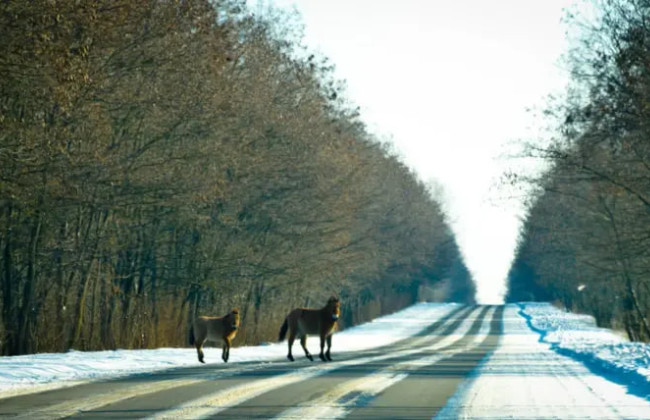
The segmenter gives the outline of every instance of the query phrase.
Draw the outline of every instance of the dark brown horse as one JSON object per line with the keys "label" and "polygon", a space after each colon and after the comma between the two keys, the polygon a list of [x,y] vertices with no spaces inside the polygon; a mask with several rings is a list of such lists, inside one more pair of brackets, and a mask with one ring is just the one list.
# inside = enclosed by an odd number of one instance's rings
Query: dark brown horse
{"label": "dark brown horse", "polygon": [[232,341],[235,337],[240,324],[240,318],[238,309],[234,309],[224,316],[220,317],[200,316],[194,322],[190,334],[190,343],[196,346],[199,361],[204,364],[204,354],[202,349],[203,345],[206,341],[217,342],[223,342],[222,355],[223,362],[227,362],[229,358],[229,353]]}
{"label": "dark brown horse", "polygon": [[[279,335],[279,341],[283,341],[289,329],[288,346],[288,359],[294,361],[292,354],[292,345],[297,335],[300,339],[300,343],[308,359],[313,361],[313,358],[306,347],[306,341],[307,335],[320,335],[320,352],[319,356],[323,361],[332,360],[330,354],[332,335],[336,328],[338,320],[340,316],[340,302],[338,298],[331,297],[323,308],[319,309],[297,308],[291,311],[286,318],[281,328]],[[325,341],[327,341],[327,350],[325,354],[323,353]]]}

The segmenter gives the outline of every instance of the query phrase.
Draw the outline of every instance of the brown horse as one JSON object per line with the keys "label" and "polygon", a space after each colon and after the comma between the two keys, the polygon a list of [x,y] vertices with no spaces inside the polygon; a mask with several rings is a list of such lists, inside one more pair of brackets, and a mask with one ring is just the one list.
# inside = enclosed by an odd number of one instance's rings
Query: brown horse
{"label": "brown horse", "polygon": [[222,355],[223,362],[228,362],[231,343],[235,337],[240,324],[240,318],[238,309],[236,308],[224,316],[220,317],[200,316],[194,322],[190,334],[190,344],[194,344],[197,350],[198,356],[198,360],[204,364],[204,354],[202,349],[203,345],[206,341],[219,342],[223,342]]}
{"label": "brown horse", "polygon": [[[330,354],[332,335],[336,328],[337,322],[340,316],[340,302],[338,298],[331,297],[323,308],[319,309],[297,308],[292,310],[288,315],[282,325],[279,335],[279,341],[283,341],[289,329],[288,348],[288,359],[294,361],[292,354],[292,345],[297,335],[300,339],[300,343],[308,359],[313,361],[313,358],[306,347],[306,341],[307,335],[314,335],[318,334],[320,337],[320,359],[324,361],[331,360]],[[327,341],[327,350],[325,354],[323,353],[325,341]]]}

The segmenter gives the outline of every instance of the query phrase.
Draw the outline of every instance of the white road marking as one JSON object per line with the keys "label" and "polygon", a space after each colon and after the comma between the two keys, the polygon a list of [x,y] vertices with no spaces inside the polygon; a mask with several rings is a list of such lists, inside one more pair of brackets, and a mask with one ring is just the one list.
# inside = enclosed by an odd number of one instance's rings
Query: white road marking
{"label": "white road marking", "polygon": [[205,379],[191,379],[187,380],[171,380],[154,382],[146,385],[142,384],[120,388],[119,390],[108,393],[90,396],[86,398],[70,400],[44,408],[40,410],[33,411],[14,417],[18,419],[46,419],[67,417],[83,411],[88,411],[93,409],[120,401],[125,399],[162,391],[176,387],[190,385],[205,381]]}
{"label": "white road marking", "polygon": [[67,417],[83,411],[88,411],[127,399],[162,391],[178,387],[186,386],[229,377],[245,372],[248,372],[264,368],[267,363],[250,367],[234,370],[219,371],[208,374],[200,374],[200,376],[190,379],[169,379],[141,382],[137,382],[132,385],[120,387],[116,390],[104,393],[96,394],[87,397],[68,400],[63,402],[36,410],[24,413],[14,418],[37,419],[46,419]]}
{"label": "white road marking", "polygon": [[[407,374],[400,374],[385,372],[382,371],[362,378],[348,381],[332,389],[320,397],[283,412],[275,419],[298,419],[321,418],[334,419],[344,417],[348,411],[348,407],[359,405],[360,401],[374,396],[396,383],[407,377]],[[346,396],[352,396],[347,399]]]}

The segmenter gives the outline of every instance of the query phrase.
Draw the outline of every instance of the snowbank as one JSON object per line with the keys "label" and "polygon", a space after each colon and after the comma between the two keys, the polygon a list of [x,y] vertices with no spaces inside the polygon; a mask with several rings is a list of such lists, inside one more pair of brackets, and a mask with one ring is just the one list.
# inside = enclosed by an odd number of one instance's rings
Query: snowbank
{"label": "snowbank", "polygon": [[593,317],[586,315],[581,315],[563,311],[547,303],[526,303],[517,304],[521,308],[520,313],[527,320],[529,327],[540,334],[540,342],[548,343],[557,352],[583,362],[590,370],[618,383],[641,387],[648,387],[647,393],[650,394],[650,344],[630,342],[611,330],[597,327]]}

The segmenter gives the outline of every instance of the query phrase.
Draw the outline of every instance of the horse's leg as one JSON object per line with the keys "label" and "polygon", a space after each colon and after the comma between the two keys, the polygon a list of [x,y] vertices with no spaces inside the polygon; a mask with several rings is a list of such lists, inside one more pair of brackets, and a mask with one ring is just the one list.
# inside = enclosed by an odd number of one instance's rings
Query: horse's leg
{"label": "horse's leg", "polygon": [[325,339],[325,335],[321,333],[320,338],[320,351],[319,356],[322,361],[326,361],[325,357],[324,356],[324,349]]}
{"label": "horse's leg", "polygon": [[198,356],[198,360],[202,363],[206,363],[204,361],[204,354],[202,348],[203,344],[205,340],[201,337],[199,337],[196,341],[195,343],[197,351]]}
{"label": "horse's leg", "polygon": [[330,353],[332,340],[332,336],[331,334],[327,336],[327,350],[325,354],[326,357],[328,361],[331,361]]}
{"label": "horse's leg", "polygon": [[290,361],[294,361],[294,357],[292,355],[292,346],[296,336],[296,331],[293,329],[291,329],[289,334],[288,341],[288,354],[287,356]]}
{"label": "horse's leg", "polygon": [[229,356],[230,344],[230,340],[228,337],[224,337],[224,341],[222,351],[222,359],[224,362],[228,362]]}
{"label": "horse's leg", "polygon": [[306,335],[302,335],[300,339],[300,343],[304,351],[307,358],[311,361],[313,361],[313,357],[312,356],[309,352],[306,346],[306,340],[307,336]]}

